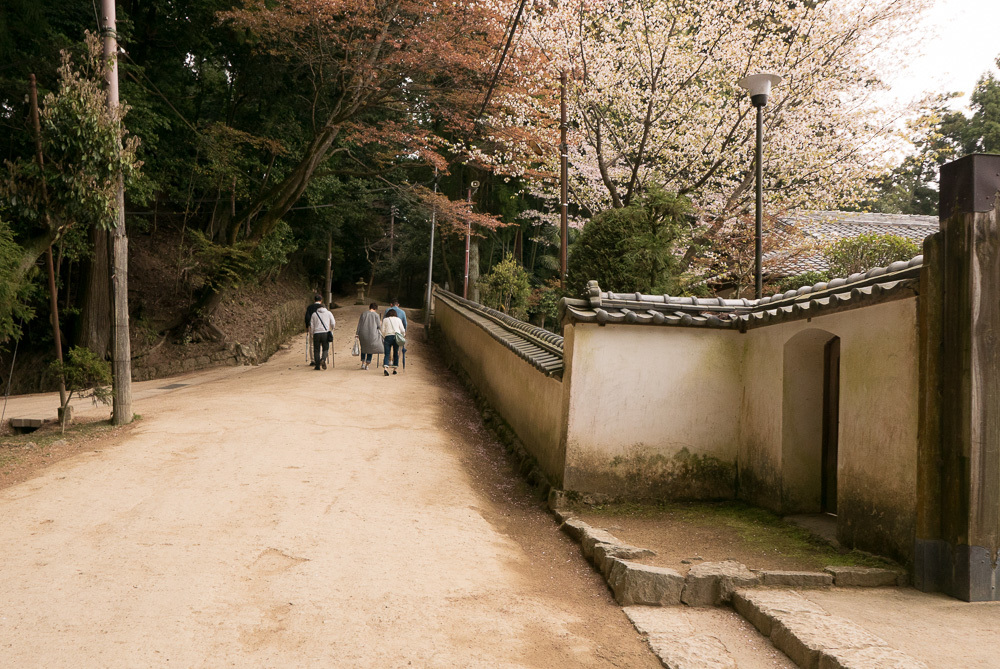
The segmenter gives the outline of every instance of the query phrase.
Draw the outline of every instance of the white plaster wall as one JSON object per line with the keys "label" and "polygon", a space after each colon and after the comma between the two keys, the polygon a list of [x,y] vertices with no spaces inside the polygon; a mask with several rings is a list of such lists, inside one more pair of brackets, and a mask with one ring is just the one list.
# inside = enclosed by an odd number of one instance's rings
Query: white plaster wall
{"label": "white plaster wall", "polygon": [[738,333],[720,330],[609,324],[605,326],[578,323],[566,326],[567,370],[563,381],[567,388],[566,489],[639,497],[710,498],[734,495],[741,383],[742,341]]}
{"label": "white plaster wall", "polygon": [[[744,377],[746,384],[740,415],[740,494],[751,501],[780,511],[783,452],[784,345],[794,336],[810,329],[823,330],[841,338],[839,463],[838,470],[838,523],[840,538],[847,544],[905,558],[911,550],[916,506],[916,476],[919,382],[917,310],[916,297],[809,319],[751,329],[745,336]],[[823,411],[819,400],[815,411]]]}
{"label": "white plaster wall", "polygon": [[547,376],[494,339],[484,330],[457,311],[443,299],[435,302],[435,320],[451,352],[489,403],[508,423],[529,452],[534,456],[553,485],[562,485],[564,462],[562,445],[563,425],[563,385],[560,380]]}

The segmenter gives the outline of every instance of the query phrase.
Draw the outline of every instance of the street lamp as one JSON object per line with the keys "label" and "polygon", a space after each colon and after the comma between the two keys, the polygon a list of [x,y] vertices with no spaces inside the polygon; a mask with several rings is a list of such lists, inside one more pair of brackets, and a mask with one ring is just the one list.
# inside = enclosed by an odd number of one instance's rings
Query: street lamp
{"label": "street lamp", "polygon": [[737,84],[749,93],[752,105],[756,108],[756,147],[755,158],[756,180],[755,237],[755,295],[758,300],[762,297],[762,179],[763,175],[762,160],[763,126],[763,108],[767,103],[768,96],[772,87],[782,83],[782,76],[770,73],[760,73],[747,76],[739,80]]}

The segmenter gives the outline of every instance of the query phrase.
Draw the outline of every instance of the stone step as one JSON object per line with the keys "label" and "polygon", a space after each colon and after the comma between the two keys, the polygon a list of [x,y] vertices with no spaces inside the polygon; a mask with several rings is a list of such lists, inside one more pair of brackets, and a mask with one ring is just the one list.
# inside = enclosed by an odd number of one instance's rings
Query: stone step
{"label": "stone step", "polygon": [[795,669],[794,663],[748,623],[729,608],[694,608],[683,606],[658,607],[640,606],[628,606],[623,609],[635,627],[645,638],[651,649],[668,669]]}
{"label": "stone step", "polygon": [[733,592],[732,601],[733,608],[763,635],[769,637],[774,646],[784,652],[802,669],[928,669],[926,664],[888,646],[887,642],[845,619],[831,615],[822,607],[792,590],[743,589]]}

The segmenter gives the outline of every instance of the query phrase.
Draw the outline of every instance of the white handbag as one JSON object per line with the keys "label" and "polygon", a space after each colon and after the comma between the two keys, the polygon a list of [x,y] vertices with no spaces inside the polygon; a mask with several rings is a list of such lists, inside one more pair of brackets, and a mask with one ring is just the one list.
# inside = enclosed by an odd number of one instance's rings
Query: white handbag
{"label": "white handbag", "polygon": [[352,348],[351,355],[356,357],[360,355],[360,349],[359,338],[356,336],[354,340],[354,343]]}

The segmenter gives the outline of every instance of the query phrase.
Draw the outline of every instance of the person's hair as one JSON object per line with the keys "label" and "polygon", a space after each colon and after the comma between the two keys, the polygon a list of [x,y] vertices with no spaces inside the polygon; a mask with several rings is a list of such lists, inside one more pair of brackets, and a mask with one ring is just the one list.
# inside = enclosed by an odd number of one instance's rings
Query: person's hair
{"label": "person's hair", "polygon": [[314,302],[322,302],[322,296],[318,294],[314,295]]}
{"label": "person's hair", "polygon": [[377,311],[378,310],[378,306],[377,303],[374,302],[369,304],[369,309]]}
{"label": "person's hair", "polygon": [[391,299],[390,304],[394,306],[399,305],[399,299],[394,297],[394,298]]}

